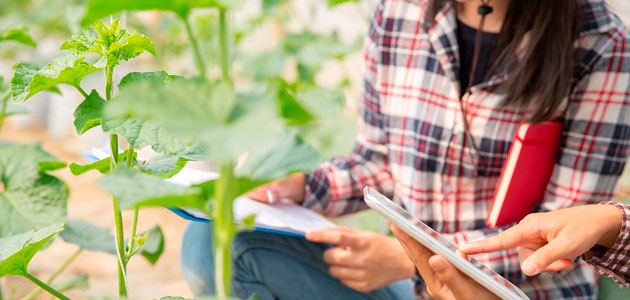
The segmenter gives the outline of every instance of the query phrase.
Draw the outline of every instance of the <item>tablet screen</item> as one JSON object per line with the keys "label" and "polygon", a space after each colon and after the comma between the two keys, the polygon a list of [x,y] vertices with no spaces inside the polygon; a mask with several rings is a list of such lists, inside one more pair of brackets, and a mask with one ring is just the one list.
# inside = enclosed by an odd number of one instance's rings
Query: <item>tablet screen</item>
{"label": "tablet screen", "polygon": [[[380,202],[404,218],[410,223],[414,224],[419,229],[428,234],[438,242],[452,251],[455,252],[459,249],[455,245],[418,219],[410,214],[400,206],[379,193],[370,192],[370,194],[379,198]],[[512,291],[514,294],[526,297],[520,289],[485,265],[473,258],[468,258],[468,261],[475,267],[492,278],[496,282]]]}

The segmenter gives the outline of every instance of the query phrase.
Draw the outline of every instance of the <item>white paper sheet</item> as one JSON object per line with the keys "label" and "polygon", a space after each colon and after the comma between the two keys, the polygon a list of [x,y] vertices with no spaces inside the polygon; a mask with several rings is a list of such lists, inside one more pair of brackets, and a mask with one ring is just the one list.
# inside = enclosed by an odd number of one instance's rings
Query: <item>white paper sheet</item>
{"label": "white paper sheet", "polygon": [[[253,214],[256,215],[255,222],[255,227],[258,227],[301,234],[311,230],[325,229],[336,225],[325,218],[306,208],[286,201],[272,205],[255,201],[244,197],[240,197],[234,200],[233,209],[236,223],[239,223],[246,217]],[[189,168],[185,168],[179,173],[166,181],[187,186],[218,178],[218,174],[216,173]],[[185,208],[184,211],[195,217],[207,220],[207,216],[201,211]]]}

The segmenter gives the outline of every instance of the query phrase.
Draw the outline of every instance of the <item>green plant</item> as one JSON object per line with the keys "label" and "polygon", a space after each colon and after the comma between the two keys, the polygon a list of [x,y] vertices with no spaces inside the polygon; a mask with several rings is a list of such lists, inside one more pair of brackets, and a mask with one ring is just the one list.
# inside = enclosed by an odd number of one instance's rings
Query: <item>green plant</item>
{"label": "green plant", "polygon": [[[338,42],[337,36],[287,35],[279,48],[271,52],[242,58],[248,63],[256,65],[259,72],[242,72],[254,86],[236,88],[232,66],[237,51],[235,42],[247,34],[246,29],[230,26],[230,11],[239,8],[243,1],[214,0],[202,1],[110,1],[94,0],[89,2],[83,24],[95,24],[83,29],[60,46],[65,53],[41,68],[27,63],[16,63],[10,86],[0,84],[0,93],[3,97],[3,112],[10,112],[8,98],[20,104],[41,91],[59,92],[57,85],[64,84],[74,87],[85,99],[75,110],[74,126],[79,135],[97,127],[110,134],[111,157],[92,162],[70,164],[70,171],[77,176],[94,169],[106,175],[99,182],[101,187],[112,194],[115,220],[115,233],[113,237],[107,230],[83,221],[69,220],[60,235],[64,240],[79,246],[45,283],[29,275],[22,274],[59,298],[66,299],[61,293],[64,289],[85,283],[84,275],[64,284],[52,284],[57,276],[84,250],[106,252],[118,256],[119,296],[127,296],[126,267],[133,255],[140,254],[154,264],[164,249],[163,233],[158,226],[143,234],[136,233],[139,208],[145,206],[180,206],[200,209],[213,219],[217,267],[217,298],[227,299],[231,282],[231,259],[230,244],[235,234],[253,223],[254,216],[247,217],[243,225],[234,226],[232,208],[234,198],[256,187],[294,172],[310,170],[319,162],[318,151],[303,141],[313,142],[320,149],[331,148],[331,141],[322,138],[321,125],[340,118],[343,102],[339,91],[321,89],[314,84],[314,75],[326,59],[339,59],[356,49],[356,45],[349,47],[338,45],[316,57],[311,56],[308,49]],[[173,11],[184,25],[192,48],[199,76],[192,78],[170,75],[163,71],[125,74],[116,85],[115,75],[116,65],[146,52],[157,55],[153,44],[144,34],[126,32],[115,19],[108,26],[97,19],[125,10],[155,10]],[[220,77],[209,75],[203,48],[195,35],[189,14],[196,8],[213,8],[216,16],[216,39]],[[164,181],[178,172],[191,160],[208,161],[216,165],[221,175],[220,179],[188,187],[177,186]],[[104,97],[95,89],[84,89],[81,82],[85,77],[101,71],[105,74]],[[297,57],[300,76],[296,82],[287,82],[282,76],[282,69],[289,56]],[[66,165],[47,160],[41,161],[28,156],[23,161],[37,164],[40,176]],[[146,161],[139,161],[135,150],[149,146],[159,154]],[[133,209],[134,215],[131,227],[125,230],[121,216],[121,209]],[[273,15],[286,1],[264,1],[265,14]],[[42,211],[34,211],[32,216],[40,222],[28,229],[40,229],[54,220],[39,219]],[[245,152],[247,156],[246,163],[236,169],[237,158]],[[120,137],[130,146],[124,151],[119,151]],[[34,299],[42,289],[36,289],[23,299]],[[261,23],[261,19],[249,21],[249,27]],[[32,201],[45,206],[44,197]],[[64,221],[65,210],[54,221]],[[11,260],[2,258],[0,264],[9,264]],[[0,156],[0,171],[10,169],[2,165]],[[67,192],[61,202],[64,209]],[[17,232],[7,232],[11,239]],[[314,99],[327,102],[314,104]],[[98,54],[95,60],[89,53]],[[43,188],[38,184],[29,188]],[[131,232],[125,240],[125,231]]]}

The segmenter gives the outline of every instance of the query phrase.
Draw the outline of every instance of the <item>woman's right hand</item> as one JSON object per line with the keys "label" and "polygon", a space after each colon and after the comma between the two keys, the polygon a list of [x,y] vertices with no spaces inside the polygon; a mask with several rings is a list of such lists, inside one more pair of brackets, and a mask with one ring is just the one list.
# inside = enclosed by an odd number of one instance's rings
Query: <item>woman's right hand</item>
{"label": "woman's right hand", "polygon": [[533,276],[544,271],[557,271],[572,268],[574,260],[597,245],[609,248],[613,245],[620,232],[622,221],[622,213],[620,209],[611,205],[601,205],[597,204],[566,208],[550,212],[530,214],[523,219],[520,223],[497,235],[483,240],[464,245],[460,250],[465,254],[470,255],[481,253],[486,253],[518,247],[521,264],[521,268],[526,275]]}
{"label": "woman's right hand", "polygon": [[305,196],[305,190],[306,182],[304,173],[297,173],[272,182],[257,188],[245,194],[244,196],[253,200],[272,204],[277,202],[282,199],[288,199],[300,205],[304,200]]}

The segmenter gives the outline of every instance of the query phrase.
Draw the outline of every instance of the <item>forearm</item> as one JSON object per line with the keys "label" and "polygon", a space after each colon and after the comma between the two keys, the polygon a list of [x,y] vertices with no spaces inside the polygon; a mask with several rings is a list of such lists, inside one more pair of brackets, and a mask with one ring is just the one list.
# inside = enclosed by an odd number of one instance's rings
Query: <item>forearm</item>
{"label": "forearm", "polygon": [[306,189],[303,205],[328,216],[337,216],[362,210],[367,208],[363,200],[363,187],[371,186],[386,194],[391,194],[393,187],[393,181],[384,160],[383,155],[379,154],[363,155],[356,152],[350,155],[335,158],[325,163],[315,171],[305,175]]}
{"label": "forearm", "polygon": [[615,214],[611,212],[611,222],[616,223],[616,226],[608,226],[606,233],[598,242],[598,245],[607,249],[598,253],[597,249],[593,249],[584,255],[585,261],[595,267],[598,272],[603,275],[611,278],[618,284],[625,287],[630,287],[630,205],[616,202],[607,202],[601,204],[613,206],[621,216]]}

